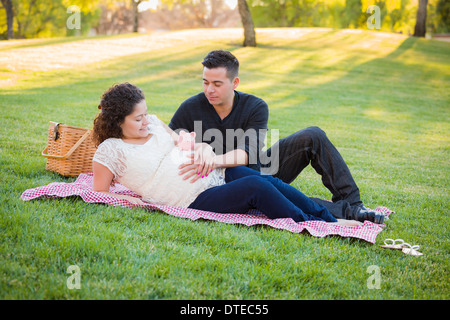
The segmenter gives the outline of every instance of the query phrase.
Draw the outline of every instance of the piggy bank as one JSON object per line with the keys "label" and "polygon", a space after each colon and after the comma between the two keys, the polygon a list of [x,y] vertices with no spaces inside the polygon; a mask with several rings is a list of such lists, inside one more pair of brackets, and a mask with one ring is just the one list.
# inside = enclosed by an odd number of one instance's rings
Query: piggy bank
{"label": "piggy bank", "polygon": [[195,139],[196,133],[194,132],[189,133],[184,131],[181,131],[179,135],[178,144],[178,148],[183,151],[191,151],[194,149]]}

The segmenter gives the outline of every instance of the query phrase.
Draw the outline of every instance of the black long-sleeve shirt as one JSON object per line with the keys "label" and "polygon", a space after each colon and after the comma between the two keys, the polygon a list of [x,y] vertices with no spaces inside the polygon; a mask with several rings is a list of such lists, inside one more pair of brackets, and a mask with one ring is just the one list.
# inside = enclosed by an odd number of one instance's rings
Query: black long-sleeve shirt
{"label": "black long-sleeve shirt", "polygon": [[169,123],[169,127],[175,131],[182,130],[186,130],[190,132],[196,132],[196,141],[210,144],[216,154],[220,155],[236,149],[242,149],[246,151],[249,157],[249,167],[259,170],[260,165],[259,156],[259,151],[263,148],[265,136],[267,131],[268,117],[269,116],[268,107],[265,101],[253,95],[237,91],[235,93],[233,107],[230,113],[222,120],[213,107],[207,99],[204,93],[200,93],[184,101],[177,110]]}

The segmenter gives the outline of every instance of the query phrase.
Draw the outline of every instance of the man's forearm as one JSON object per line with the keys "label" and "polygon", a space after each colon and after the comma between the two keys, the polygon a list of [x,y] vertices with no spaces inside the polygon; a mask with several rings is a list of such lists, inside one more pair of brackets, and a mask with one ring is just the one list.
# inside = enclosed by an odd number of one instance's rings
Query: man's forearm
{"label": "man's forearm", "polygon": [[246,151],[241,149],[237,149],[226,153],[222,155],[217,155],[214,162],[216,168],[224,168],[240,166],[244,166],[248,165],[248,155]]}

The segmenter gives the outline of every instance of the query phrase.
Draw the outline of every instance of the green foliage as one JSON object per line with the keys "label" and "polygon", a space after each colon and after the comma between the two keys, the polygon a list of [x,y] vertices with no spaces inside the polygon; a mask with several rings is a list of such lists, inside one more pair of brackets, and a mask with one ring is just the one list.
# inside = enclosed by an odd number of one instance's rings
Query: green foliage
{"label": "green foliage", "polygon": [[429,4],[428,9],[429,7],[429,14],[427,18],[427,25],[428,29],[435,33],[450,33],[450,1],[446,0],[438,0],[436,4],[436,2]]}
{"label": "green foliage", "polygon": [[[39,38],[56,36],[75,35],[87,34],[92,26],[97,23],[100,11],[98,5],[98,1],[76,0],[13,0],[14,22],[13,28],[15,38]],[[68,30],[65,23],[71,14],[67,12],[67,8],[72,5],[76,5],[80,8],[81,22],[81,30]],[[0,37],[6,38],[6,15],[5,10],[0,9]]]}
{"label": "green foliage", "polygon": [[365,21],[363,13],[361,0],[346,0],[346,3],[344,12],[343,17],[344,27],[350,27],[355,28],[362,27]]}
{"label": "green foliage", "polygon": [[[370,14],[365,12],[370,5],[378,5],[381,10],[381,30],[409,34],[413,33],[416,18],[417,0],[248,0],[256,27],[323,27],[346,28],[360,28],[367,29],[366,22]],[[429,0],[429,14],[428,21],[431,26],[436,26],[429,31],[438,32],[447,32],[449,24],[449,2],[444,0]]]}
{"label": "green foliage", "polygon": [[[381,31],[397,32],[405,34],[413,34],[417,9],[417,0],[247,0],[256,27],[313,27],[356,28],[367,29],[366,22],[370,15],[366,11],[370,5],[378,5],[381,10]],[[130,0],[123,0],[119,1],[109,0],[13,0],[14,14],[14,30],[15,38],[28,38],[73,35],[87,35],[91,27],[97,27],[101,21],[100,17],[103,11],[113,8],[123,8],[123,5],[130,7]],[[430,32],[437,33],[443,33],[450,32],[450,2],[446,0],[429,0],[428,9],[427,27]],[[160,0],[166,10],[179,10],[181,15],[189,19],[193,19],[199,15],[199,7],[189,7],[188,4],[200,4],[204,16],[208,16],[204,11],[211,10],[210,0]],[[69,16],[66,9],[72,5],[77,5],[81,10],[81,30],[70,30],[66,28],[66,21]],[[0,7],[0,39],[6,39],[6,12]]]}

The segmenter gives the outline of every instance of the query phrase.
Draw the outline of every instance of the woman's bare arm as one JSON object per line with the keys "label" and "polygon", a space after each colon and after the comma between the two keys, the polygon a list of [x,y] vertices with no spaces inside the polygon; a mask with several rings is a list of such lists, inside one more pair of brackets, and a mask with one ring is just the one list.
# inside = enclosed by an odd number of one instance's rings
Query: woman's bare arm
{"label": "woman's bare arm", "polygon": [[105,166],[93,160],[93,191],[100,192],[114,197],[119,199],[123,199],[127,200],[133,204],[140,205],[146,204],[140,199],[135,197],[125,195],[121,195],[109,192],[109,189],[114,177],[113,173]]}

